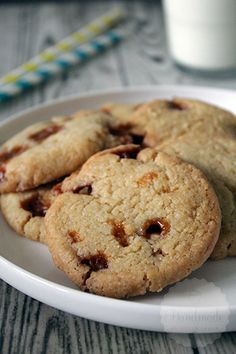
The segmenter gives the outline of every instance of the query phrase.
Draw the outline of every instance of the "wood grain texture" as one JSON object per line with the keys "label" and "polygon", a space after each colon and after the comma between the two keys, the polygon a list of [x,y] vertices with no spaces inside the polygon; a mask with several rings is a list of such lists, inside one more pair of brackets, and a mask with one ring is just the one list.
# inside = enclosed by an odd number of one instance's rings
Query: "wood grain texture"
{"label": "wood grain texture", "polygon": [[[93,353],[134,353],[141,354],[172,353],[181,354],[196,353],[207,354],[220,353],[231,354],[236,352],[236,333],[227,333],[220,335],[175,335],[141,331],[111,326],[90,321],[70,315],[40,303],[12,288],[4,282],[0,280],[0,353],[28,354]],[[169,57],[166,46],[161,7],[158,1],[146,1],[128,1],[123,3],[129,15],[129,19],[125,25],[126,31],[130,34],[127,40],[120,45],[81,67],[76,68],[45,85],[30,92],[0,107],[0,120],[5,119],[12,114],[45,101],[70,94],[112,87],[136,85],[157,84],[185,84],[211,86],[236,89],[236,77],[213,79],[196,77],[183,73],[176,68]],[[113,1],[83,1],[79,2],[39,3],[17,5],[0,5],[0,76],[6,73],[10,70],[83,25],[97,16],[102,14],[117,2]]]}

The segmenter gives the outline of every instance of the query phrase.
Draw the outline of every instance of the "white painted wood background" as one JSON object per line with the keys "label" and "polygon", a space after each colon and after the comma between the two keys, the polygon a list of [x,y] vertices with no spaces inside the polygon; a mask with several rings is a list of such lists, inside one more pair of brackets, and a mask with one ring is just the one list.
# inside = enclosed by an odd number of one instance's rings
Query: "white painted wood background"
{"label": "white painted wood background", "polygon": [[[52,308],[28,297],[0,281],[0,354],[14,353],[19,354],[102,353],[135,353],[139,354],[174,353],[178,354],[187,353],[201,354],[219,353],[236,354],[236,333],[226,333],[219,336],[215,339],[214,335],[190,335],[175,336],[166,334],[147,332],[110,326],[82,319]],[[120,45],[92,61],[61,76],[47,84],[28,93],[0,107],[0,119],[6,119],[12,114],[50,99],[65,96],[73,93],[88,92],[95,89],[136,85],[163,84],[198,85],[236,89],[236,75],[226,78],[207,78],[186,74],[176,69],[168,55],[166,44],[161,7],[158,1],[140,1],[122,1],[129,15],[125,28],[130,34],[129,38]],[[22,63],[55,42],[76,30],[93,18],[102,14],[118,2],[112,1],[81,1],[75,2],[42,2],[18,4],[0,3],[0,76]],[[182,343],[186,341],[190,344],[185,347]]]}

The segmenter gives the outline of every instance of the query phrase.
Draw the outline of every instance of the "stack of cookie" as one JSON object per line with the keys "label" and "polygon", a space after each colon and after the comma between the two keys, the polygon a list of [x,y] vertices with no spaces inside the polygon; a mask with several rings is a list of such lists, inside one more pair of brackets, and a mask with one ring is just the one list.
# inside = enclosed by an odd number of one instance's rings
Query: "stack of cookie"
{"label": "stack of cookie", "polygon": [[236,255],[236,210],[235,206],[236,174],[235,164],[236,146],[235,137],[236,121],[233,115],[216,107],[198,101],[183,99],[175,99],[171,101],[162,100],[136,105],[107,104],[97,111],[82,111],[71,116],[54,118],[49,122],[38,123],[25,129],[5,143],[0,150],[0,187],[2,212],[8,222],[16,232],[28,238],[47,244],[52,255],[55,265],[83,290],[101,295],[121,298],[160,291],[166,286],[182,279],[199,267],[210,257],[217,259]]}

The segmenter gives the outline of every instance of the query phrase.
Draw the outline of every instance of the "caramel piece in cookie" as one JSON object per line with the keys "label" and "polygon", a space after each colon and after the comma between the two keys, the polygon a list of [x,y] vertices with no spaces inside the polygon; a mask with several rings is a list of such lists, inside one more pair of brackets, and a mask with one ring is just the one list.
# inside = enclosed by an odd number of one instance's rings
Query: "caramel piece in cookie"
{"label": "caramel piece in cookie", "polygon": [[115,120],[109,115],[101,112],[89,111],[84,111],[69,117],[61,117],[55,118],[50,122],[45,122],[37,123],[25,129],[9,140],[0,148],[0,193],[20,191],[28,190],[49,182],[62,176],[69,174],[78,168],[93,154],[103,149],[121,144],[132,142],[132,138],[127,132],[126,136],[113,134],[120,122]]}
{"label": "caramel piece in cookie", "polygon": [[[101,295],[120,298],[160,291],[165,287],[183,278],[202,265],[212,252],[219,235],[221,216],[217,198],[210,184],[198,169],[178,159],[151,149],[140,150],[137,145],[126,145],[104,151],[92,156],[83,166],[80,171],[65,179],[61,187],[63,194],[59,195],[48,211],[45,220],[48,238],[48,245],[55,263],[73,281],[83,290]],[[89,193],[80,193],[85,186],[89,187]],[[152,176],[140,185],[140,181],[146,180],[146,176]]]}
{"label": "caramel piece in cookie", "polygon": [[108,103],[101,106],[101,111],[111,115],[114,118],[120,122],[113,130],[110,130],[111,133],[118,136],[124,136],[128,134],[129,138],[129,143],[144,145],[144,141],[145,135],[143,132],[136,132],[136,126],[132,122],[131,116],[138,110],[139,110],[142,104],[128,104],[112,103]]}

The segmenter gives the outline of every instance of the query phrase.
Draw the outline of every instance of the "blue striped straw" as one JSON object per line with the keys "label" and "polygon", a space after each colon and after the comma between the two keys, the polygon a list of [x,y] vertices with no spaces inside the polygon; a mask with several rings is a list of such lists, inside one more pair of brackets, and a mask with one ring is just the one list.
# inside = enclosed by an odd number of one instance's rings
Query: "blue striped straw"
{"label": "blue striped straw", "polygon": [[112,31],[100,36],[93,40],[87,43],[82,45],[70,52],[58,56],[56,60],[52,62],[41,65],[38,69],[33,72],[28,73],[20,77],[16,82],[5,85],[2,87],[0,87],[0,103],[5,102],[19,94],[40,84],[45,81],[52,78],[76,65],[80,64],[94,57],[110,47],[118,43],[123,37],[122,35]]}
{"label": "blue striped straw", "polygon": [[57,43],[53,46],[48,48],[36,56],[17,68],[13,70],[4,76],[0,78],[0,88],[4,85],[16,82],[19,78],[27,73],[36,71],[41,65],[46,63],[55,61],[58,56],[67,52],[71,52],[75,48],[84,43],[89,41],[98,36],[108,31],[108,29],[115,25],[119,22],[124,19],[125,13],[122,7],[115,7],[107,13],[91,22],[84,27],[77,31],[71,34]]}

